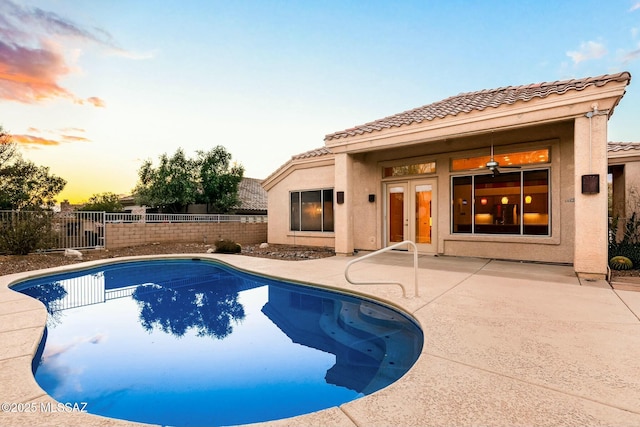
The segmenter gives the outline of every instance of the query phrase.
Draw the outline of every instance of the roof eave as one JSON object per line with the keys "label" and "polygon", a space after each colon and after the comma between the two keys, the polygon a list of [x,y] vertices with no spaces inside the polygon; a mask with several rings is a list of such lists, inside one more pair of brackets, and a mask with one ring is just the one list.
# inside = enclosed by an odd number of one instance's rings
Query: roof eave
{"label": "roof eave", "polygon": [[293,158],[284,164],[265,179],[263,180],[261,184],[264,189],[268,191],[290,174],[296,170],[312,168],[323,166],[332,166],[335,162],[335,156],[332,154],[325,154],[321,156],[302,158]]}
{"label": "roof eave", "polygon": [[593,109],[593,105],[597,102],[597,108],[603,111],[607,110],[611,114],[624,95],[628,81],[615,81],[602,86],[594,86],[578,91],[550,95],[544,98],[539,98],[487,108],[483,110],[469,112],[397,127],[383,129],[357,135],[328,140],[324,143],[334,152],[363,152],[412,143],[420,143],[470,135],[484,133],[490,130],[505,129],[562,121],[578,117]]}

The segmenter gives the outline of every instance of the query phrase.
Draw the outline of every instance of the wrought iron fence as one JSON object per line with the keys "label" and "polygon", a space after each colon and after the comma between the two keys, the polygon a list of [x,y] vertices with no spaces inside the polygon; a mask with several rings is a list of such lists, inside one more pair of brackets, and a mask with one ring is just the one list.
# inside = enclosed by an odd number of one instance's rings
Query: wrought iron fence
{"label": "wrought iron fence", "polygon": [[267,215],[237,215],[215,214],[171,214],[149,213],[144,214],[126,213],[105,213],[105,222],[110,223],[180,223],[188,222],[207,223],[241,222],[245,223],[267,223]]}

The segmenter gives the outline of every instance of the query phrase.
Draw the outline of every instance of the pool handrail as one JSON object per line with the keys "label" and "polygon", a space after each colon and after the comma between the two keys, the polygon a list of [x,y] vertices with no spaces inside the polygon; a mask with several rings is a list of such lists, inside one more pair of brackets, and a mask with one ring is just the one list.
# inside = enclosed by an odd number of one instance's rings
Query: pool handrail
{"label": "pool handrail", "polygon": [[406,291],[405,287],[402,283],[393,281],[385,281],[367,282],[359,281],[357,282],[352,280],[349,275],[349,268],[354,264],[377,255],[381,253],[389,251],[405,245],[411,246],[413,250],[414,264],[414,297],[419,297],[418,282],[418,253],[416,244],[412,241],[406,240],[401,242],[385,247],[348,262],[344,272],[345,278],[350,284],[357,285],[397,285],[401,287],[403,295],[406,299]]}

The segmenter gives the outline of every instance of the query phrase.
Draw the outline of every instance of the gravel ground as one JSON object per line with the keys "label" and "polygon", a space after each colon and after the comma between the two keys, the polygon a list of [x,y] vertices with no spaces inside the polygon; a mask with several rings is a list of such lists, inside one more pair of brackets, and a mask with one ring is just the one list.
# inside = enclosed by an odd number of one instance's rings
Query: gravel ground
{"label": "gravel ground", "polygon": [[[81,260],[65,257],[63,252],[36,253],[27,255],[0,255],[0,276],[27,271],[66,265],[75,264],[79,262],[128,256],[163,254],[204,253],[214,246],[200,243],[159,243],[118,249],[90,250],[80,251],[84,254]],[[335,255],[331,248],[322,248],[284,245],[271,245],[267,248],[261,248],[257,245],[250,245],[242,248],[242,253],[238,255],[273,258],[293,261],[322,258]]]}
{"label": "gravel ground", "polygon": [[633,269],[631,270],[613,270],[611,271],[612,277],[640,277],[640,270]]}

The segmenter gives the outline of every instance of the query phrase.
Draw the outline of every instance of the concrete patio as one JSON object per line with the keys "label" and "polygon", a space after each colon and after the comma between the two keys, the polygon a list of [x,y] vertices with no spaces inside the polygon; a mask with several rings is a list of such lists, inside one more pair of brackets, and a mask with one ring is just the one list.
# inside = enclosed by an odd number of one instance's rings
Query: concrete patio
{"label": "concrete patio", "polygon": [[[367,281],[387,278],[408,284],[408,298],[403,298],[399,286],[348,285],[344,277],[345,264],[354,258],[334,257],[310,261],[292,262],[232,255],[195,255],[175,257],[217,258],[241,269],[371,296],[410,313],[420,324],[424,332],[424,348],[415,366],[400,380],[379,392],[334,408],[294,418],[265,423],[270,426],[305,425],[330,426],[632,426],[640,426],[640,292],[612,290],[605,281],[579,281],[571,266],[511,262],[471,258],[419,256],[419,297],[412,298],[413,257],[406,253],[388,253],[354,265],[351,270],[353,279]],[[23,277],[45,273],[41,271],[0,277],[0,402],[15,403],[54,402],[36,383],[31,373],[31,363],[46,321],[46,311],[39,302],[8,289],[8,285]],[[120,426],[140,424],[79,413],[34,412],[0,412],[0,426]],[[101,261],[79,265],[96,265]]]}

